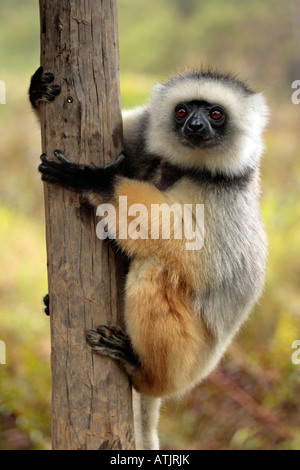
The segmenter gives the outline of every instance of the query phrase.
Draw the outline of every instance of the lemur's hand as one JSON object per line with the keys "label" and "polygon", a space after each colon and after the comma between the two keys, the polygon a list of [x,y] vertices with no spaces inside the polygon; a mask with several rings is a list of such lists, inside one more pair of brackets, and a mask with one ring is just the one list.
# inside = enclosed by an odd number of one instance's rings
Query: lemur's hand
{"label": "lemur's hand", "polygon": [[39,67],[32,77],[29,90],[29,95],[30,101],[33,107],[37,110],[41,101],[46,101],[50,102],[54,100],[56,96],[61,92],[61,88],[58,84],[53,84],[54,76],[51,72],[43,73],[43,67]]}
{"label": "lemur's hand", "polygon": [[45,154],[41,154],[41,163],[38,168],[42,176],[42,180],[51,183],[71,188],[76,191],[92,191],[102,193],[107,193],[111,191],[116,177],[123,174],[125,161],[125,156],[121,153],[116,161],[112,164],[104,168],[70,162],[68,159],[66,159],[60,150],[55,150],[54,154],[57,160],[51,159]]}
{"label": "lemur's hand", "polygon": [[89,189],[91,183],[94,178],[94,169],[88,165],[73,163],[66,159],[60,150],[55,150],[54,154],[58,160],[51,159],[45,154],[41,154],[41,163],[38,168],[42,176],[42,180],[51,183],[79,190]]}

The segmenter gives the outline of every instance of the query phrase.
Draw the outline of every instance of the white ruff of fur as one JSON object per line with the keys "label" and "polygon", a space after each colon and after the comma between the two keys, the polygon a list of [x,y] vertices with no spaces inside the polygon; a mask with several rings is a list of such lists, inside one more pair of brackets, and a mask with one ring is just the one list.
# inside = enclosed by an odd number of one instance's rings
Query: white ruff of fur
{"label": "white ruff of fur", "polygon": [[[173,163],[181,166],[206,169],[214,173],[218,172],[231,176],[241,174],[245,169],[257,167],[263,149],[262,136],[263,129],[267,123],[268,109],[263,96],[259,93],[253,94],[245,93],[232,84],[222,83],[213,79],[203,78],[187,78],[183,80],[178,80],[177,84],[167,85],[158,84],[154,87],[149,106],[150,110],[150,126],[146,145],[149,152],[159,155],[163,155]],[[217,147],[204,149],[186,147],[180,143],[172,127],[175,105],[194,100],[205,101],[209,103],[221,105],[226,110],[228,122],[227,131],[223,141]]]}

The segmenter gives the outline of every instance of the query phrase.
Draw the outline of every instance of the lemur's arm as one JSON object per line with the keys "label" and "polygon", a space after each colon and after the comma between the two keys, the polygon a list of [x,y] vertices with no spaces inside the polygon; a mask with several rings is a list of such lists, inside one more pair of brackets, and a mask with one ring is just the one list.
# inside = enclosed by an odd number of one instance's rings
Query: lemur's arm
{"label": "lemur's arm", "polygon": [[64,157],[61,151],[55,149],[54,154],[58,161],[51,159],[44,153],[41,157],[42,162],[38,168],[42,175],[42,180],[51,183],[58,184],[76,191],[82,192],[82,191],[98,193],[102,195],[102,199],[109,198],[113,189],[114,182],[118,175],[120,175],[124,173],[125,156],[121,153],[114,163],[104,168],[98,167],[93,167],[89,165],[73,163]]}
{"label": "lemur's arm", "polygon": [[[113,228],[118,245],[130,256],[160,256],[167,263],[175,262],[179,265],[185,265],[185,239],[175,237],[175,224],[170,223],[170,236],[167,238],[163,236],[163,216],[158,212],[151,212],[154,206],[172,205],[172,201],[167,193],[158,189],[151,182],[137,180],[124,177],[125,157],[121,154],[113,164],[103,168],[74,163],[67,160],[60,151],[53,152],[58,160],[50,159],[45,153],[41,157],[42,162],[39,167],[43,180],[55,184],[77,191],[82,192],[89,202],[96,208],[103,203],[110,203],[116,211],[105,217],[109,227]],[[139,215],[141,237],[130,237],[130,225],[136,215],[128,212],[120,204],[120,197],[126,197],[126,205],[128,209],[143,207],[143,212]],[[122,226],[128,236],[120,236],[120,219],[127,226]],[[152,230],[154,224],[157,229],[157,236],[153,237]],[[176,216],[176,220],[183,218],[180,210]]]}

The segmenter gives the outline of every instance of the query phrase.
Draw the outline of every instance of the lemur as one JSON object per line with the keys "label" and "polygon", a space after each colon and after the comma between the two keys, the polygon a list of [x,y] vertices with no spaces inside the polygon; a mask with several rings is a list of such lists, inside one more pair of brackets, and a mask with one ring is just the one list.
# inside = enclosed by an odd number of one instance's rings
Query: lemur
{"label": "lemur", "polygon": [[[268,109],[262,94],[253,92],[245,83],[230,75],[208,70],[192,70],[177,75],[155,86],[147,105],[123,113],[124,139],[124,151],[113,164],[103,168],[73,163],[56,149],[54,159],[43,153],[39,169],[43,181],[81,192],[95,208],[105,202],[115,207],[116,221],[107,221],[113,225],[117,244],[131,259],[126,282],[125,294],[124,331],[118,325],[102,325],[95,331],[87,331],[86,338],[94,351],[118,361],[128,374],[135,390],[135,400],[140,399],[141,417],[137,439],[137,448],[152,449],[158,448],[157,426],[161,399],[181,396],[206,377],[215,367],[262,292],[266,269],[267,243],[260,211],[259,168],[263,147],[262,134],[268,119]],[[154,204],[174,207],[174,219],[183,220],[185,216],[181,209],[187,204],[192,208],[192,220],[197,224],[195,206],[204,204],[204,239],[202,249],[186,250],[186,237],[176,237],[174,226],[168,239],[160,235],[151,239],[150,226],[156,221],[161,229],[163,221],[160,213],[151,220],[151,208]],[[119,199],[126,195],[128,205],[141,204],[147,208],[142,237],[119,237]],[[45,74],[41,68],[32,77],[30,92],[31,103],[38,112],[40,100],[52,101],[60,90],[51,73]],[[132,219],[128,214],[125,218],[128,227]]]}

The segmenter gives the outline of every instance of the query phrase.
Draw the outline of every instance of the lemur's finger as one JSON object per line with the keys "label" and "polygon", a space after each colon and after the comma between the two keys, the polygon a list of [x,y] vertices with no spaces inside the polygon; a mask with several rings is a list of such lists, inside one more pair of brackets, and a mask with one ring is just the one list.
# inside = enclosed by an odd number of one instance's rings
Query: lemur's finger
{"label": "lemur's finger", "polygon": [[60,184],[60,181],[56,178],[47,174],[42,174],[41,179],[46,182],[54,184]]}
{"label": "lemur's finger", "polygon": [[41,80],[43,83],[47,83],[48,84],[53,82],[54,78],[54,74],[50,72],[49,72],[42,74],[41,79]]}
{"label": "lemur's finger", "polygon": [[39,171],[42,175],[42,180],[50,183],[57,184],[67,187],[73,187],[75,181],[77,186],[81,187],[80,182],[80,177],[74,173],[74,168],[69,168],[60,163],[51,160],[47,162],[40,164],[38,168]]}
{"label": "lemur's finger", "polygon": [[[46,155],[42,155],[41,157],[41,161],[43,162],[45,168],[48,167],[57,168],[61,168],[62,166],[62,164],[56,161],[51,159]],[[39,170],[41,166],[42,168],[42,165],[40,165]]]}
{"label": "lemur's finger", "polygon": [[53,101],[58,94],[60,93],[61,89],[62,88],[58,85],[40,85],[37,94],[41,95],[41,99],[43,98],[48,101]]}
{"label": "lemur's finger", "polygon": [[60,162],[68,164],[72,164],[71,163],[63,154],[60,150],[56,150],[55,149],[54,154],[58,159]]}
{"label": "lemur's finger", "polygon": [[63,173],[66,174],[73,174],[74,170],[74,165],[65,158],[61,153],[57,155],[57,151],[54,151],[55,154],[59,160],[59,161],[49,158],[46,154],[42,154],[40,158],[42,162],[42,163],[39,168],[40,172],[47,171],[47,168],[51,168],[57,170],[56,173],[59,174]]}
{"label": "lemur's finger", "polygon": [[55,149],[54,154],[59,161],[61,165],[64,169],[69,169],[71,173],[80,174],[82,177],[82,173],[87,171],[87,165],[83,164],[77,163],[72,162],[66,158],[60,150],[56,150]]}
{"label": "lemur's finger", "polygon": [[51,161],[46,164],[44,163],[40,164],[38,168],[39,172],[43,175],[51,176],[51,177],[55,178],[59,181],[64,180],[70,176],[69,174],[65,172],[60,168],[55,166],[56,165],[60,165],[59,163],[52,161]]}
{"label": "lemur's finger", "polygon": [[54,95],[58,95],[60,93],[61,89],[62,88],[58,85],[51,85],[50,90],[51,88],[51,90]]}
{"label": "lemur's finger", "polygon": [[32,77],[32,80],[39,79],[40,79],[43,73],[43,68],[41,65],[35,72]]}
{"label": "lemur's finger", "polygon": [[55,179],[57,182],[64,181],[68,178],[69,175],[63,174],[62,173],[62,172],[55,168],[50,167],[52,166],[47,166],[43,164],[41,164],[38,169],[40,173],[44,176],[48,176]]}

